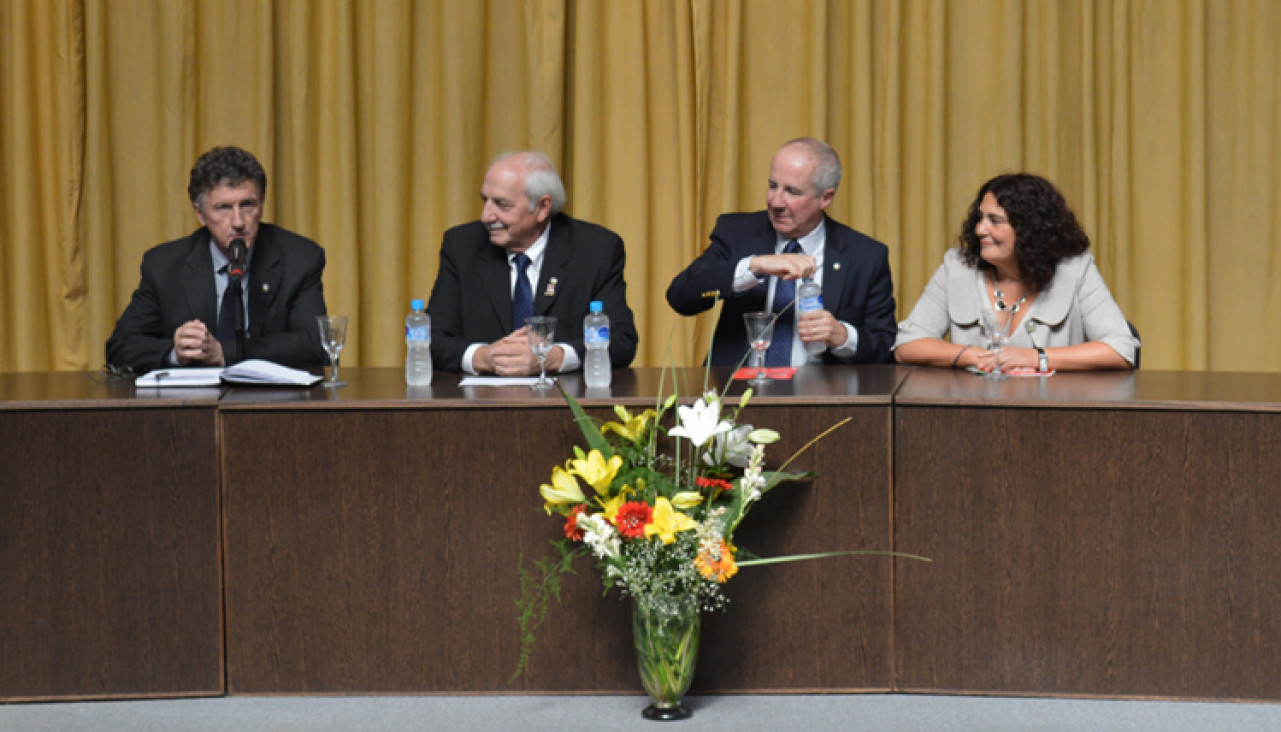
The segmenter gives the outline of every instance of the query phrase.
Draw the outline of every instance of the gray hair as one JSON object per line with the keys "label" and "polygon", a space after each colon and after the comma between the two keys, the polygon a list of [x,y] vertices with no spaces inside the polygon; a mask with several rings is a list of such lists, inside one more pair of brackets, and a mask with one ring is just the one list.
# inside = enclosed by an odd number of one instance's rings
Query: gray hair
{"label": "gray hair", "polygon": [[503,153],[495,158],[491,167],[512,158],[518,159],[525,172],[524,179],[524,192],[529,201],[529,209],[532,213],[537,207],[537,202],[544,196],[550,197],[552,204],[552,214],[559,213],[563,208],[567,199],[565,187],[551,159],[544,153],[533,151]]}
{"label": "gray hair", "polygon": [[791,140],[783,146],[799,145],[805,147],[807,151],[817,159],[817,165],[811,181],[817,193],[821,194],[827,190],[834,190],[838,188],[842,178],[842,169],[839,157],[833,148],[823,141],[810,137],[804,137]]}

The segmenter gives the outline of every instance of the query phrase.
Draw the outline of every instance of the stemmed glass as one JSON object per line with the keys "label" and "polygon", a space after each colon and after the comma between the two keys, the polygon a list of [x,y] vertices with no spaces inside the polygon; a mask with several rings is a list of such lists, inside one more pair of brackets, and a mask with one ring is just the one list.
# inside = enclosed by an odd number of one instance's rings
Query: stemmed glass
{"label": "stemmed glass", "polygon": [[994,309],[983,309],[980,314],[981,327],[984,335],[988,342],[988,348],[996,357],[992,370],[984,374],[986,378],[999,379],[1007,378],[1007,374],[1002,371],[999,360],[999,354],[1002,347],[1009,337],[1010,324],[1013,319],[1013,313],[1006,311],[998,311]]}
{"label": "stemmed glass", "polygon": [[317,317],[322,346],[329,356],[331,364],[330,377],[322,383],[328,387],[341,387],[347,384],[338,379],[339,365],[339,355],[344,346],[348,319],[347,316],[322,315]]}
{"label": "stemmed glass", "polygon": [[554,342],[554,335],[557,319],[552,316],[533,316],[525,319],[527,334],[531,348],[539,360],[540,374],[538,381],[531,385],[534,390],[545,390],[551,388],[555,383],[546,377],[545,360]]}
{"label": "stemmed glass", "polygon": [[766,374],[764,367],[765,354],[771,343],[776,315],[771,312],[751,312],[743,315],[749,345],[752,347],[752,364],[757,370],[756,376],[747,383],[760,387],[771,382],[771,380]]}

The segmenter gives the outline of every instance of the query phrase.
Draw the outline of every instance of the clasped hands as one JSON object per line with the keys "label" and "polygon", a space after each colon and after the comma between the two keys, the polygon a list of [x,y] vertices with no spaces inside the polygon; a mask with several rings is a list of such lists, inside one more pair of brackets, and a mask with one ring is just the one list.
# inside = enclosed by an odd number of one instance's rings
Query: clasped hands
{"label": "clasped hands", "polygon": [[[775,254],[769,255],[753,256],[749,264],[750,271],[758,277],[774,276],[786,280],[796,280],[814,277],[817,265],[815,258],[802,254]],[[845,344],[848,335],[843,325],[826,308],[801,314],[797,322],[798,333],[803,343],[822,342],[829,348],[835,348]]]}
{"label": "clasped hands", "polygon": [[221,344],[202,321],[191,320],[178,327],[174,334],[174,354],[180,366],[188,366],[195,362],[200,362],[213,366],[224,366],[225,362]]}
{"label": "clasped hands", "polygon": [[[526,327],[521,327],[498,341],[478,348],[473,355],[473,365],[477,372],[490,373],[506,377],[535,375],[540,372],[538,360],[529,343]],[[546,357],[546,371],[553,372],[558,371],[563,363],[564,355],[561,345],[553,345]]]}
{"label": "clasped hands", "polygon": [[998,361],[1002,371],[1017,369],[1029,369],[1034,371],[1039,368],[1039,355],[1036,349],[1005,346],[998,352],[976,348],[972,348],[963,355],[968,357],[973,354],[971,363],[965,363],[969,358],[963,359],[961,365],[965,366],[972,365],[986,373],[993,371]]}

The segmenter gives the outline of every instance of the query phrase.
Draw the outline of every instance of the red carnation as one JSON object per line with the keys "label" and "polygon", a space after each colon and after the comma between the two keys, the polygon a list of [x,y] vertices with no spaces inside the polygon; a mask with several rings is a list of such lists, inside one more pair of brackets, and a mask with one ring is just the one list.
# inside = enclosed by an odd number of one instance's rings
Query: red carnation
{"label": "red carnation", "polygon": [[723,479],[702,477],[696,477],[696,485],[701,488],[717,488],[723,491],[729,491],[733,487],[731,483]]}
{"label": "red carnation", "polygon": [[587,504],[578,504],[572,508],[566,519],[564,530],[566,537],[572,541],[581,541],[585,532],[577,527],[577,520],[579,516],[587,512],[588,508]]}
{"label": "red carnation", "polygon": [[615,524],[622,536],[631,539],[644,537],[644,528],[653,521],[653,508],[645,502],[632,501],[624,503],[619,509],[615,519]]}

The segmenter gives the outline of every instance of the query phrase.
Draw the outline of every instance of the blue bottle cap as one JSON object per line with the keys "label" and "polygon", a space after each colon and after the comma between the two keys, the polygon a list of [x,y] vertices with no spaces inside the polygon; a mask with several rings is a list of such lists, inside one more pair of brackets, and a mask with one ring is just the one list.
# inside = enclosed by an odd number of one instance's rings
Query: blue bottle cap
{"label": "blue bottle cap", "polygon": [[603,311],[603,305],[601,301],[594,301],[589,302],[589,308],[590,312],[594,313],[598,313]]}
{"label": "blue bottle cap", "polygon": [[411,302],[411,309],[415,311],[422,310],[424,309],[424,301],[421,299],[413,299]]}

